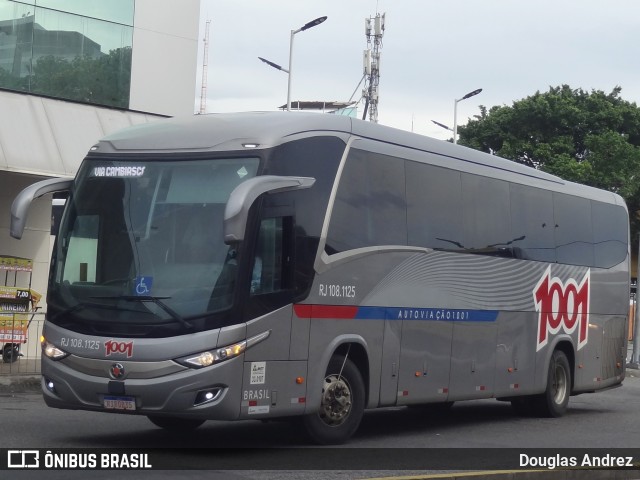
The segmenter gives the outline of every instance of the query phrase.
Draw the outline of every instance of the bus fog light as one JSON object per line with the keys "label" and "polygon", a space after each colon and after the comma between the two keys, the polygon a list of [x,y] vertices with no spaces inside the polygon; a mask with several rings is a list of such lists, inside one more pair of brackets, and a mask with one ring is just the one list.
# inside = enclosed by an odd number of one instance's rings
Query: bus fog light
{"label": "bus fog light", "polygon": [[55,387],[55,385],[53,381],[45,377],[44,378],[45,385],[48,391],[55,394],[57,393]]}
{"label": "bus fog light", "polygon": [[223,390],[221,387],[217,387],[207,390],[199,391],[196,395],[195,401],[194,402],[194,406],[196,406],[215,401],[219,398]]}

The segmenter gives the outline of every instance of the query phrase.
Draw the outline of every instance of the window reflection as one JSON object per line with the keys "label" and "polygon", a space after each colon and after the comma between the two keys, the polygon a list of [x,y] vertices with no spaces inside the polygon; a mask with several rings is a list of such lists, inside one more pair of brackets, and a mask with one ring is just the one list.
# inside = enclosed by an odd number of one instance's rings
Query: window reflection
{"label": "window reflection", "polygon": [[359,150],[352,148],[347,159],[336,195],[328,230],[325,252],[330,255],[358,248],[374,246],[405,245],[456,252],[603,268],[611,268],[624,261],[628,253],[628,212],[622,206],[502,180]]}
{"label": "window reflection", "polygon": [[51,9],[75,14],[116,23],[121,23],[129,26],[133,26],[134,5],[134,0],[35,0],[38,7]]}
{"label": "window reflection", "polygon": [[[62,12],[6,0],[0,0],[0,87],[85,102],[127,108],[129,99],[132,37],[133,29],[129,26]],[[56,5],[61,8],[66,4],[68,8],[86,3],[85,12],[98,1],[80,2],[56,0],[38,0],[37,4]],[[119,0],[111,3],[120,4],[126,0]]]}

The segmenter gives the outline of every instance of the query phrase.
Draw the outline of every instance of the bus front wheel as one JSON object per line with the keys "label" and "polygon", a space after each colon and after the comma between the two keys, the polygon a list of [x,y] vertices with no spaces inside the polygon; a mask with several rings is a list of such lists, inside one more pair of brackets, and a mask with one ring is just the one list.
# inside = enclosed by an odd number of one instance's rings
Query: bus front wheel
{"label": "bus front wheel", "polygon": [[363,416],[365,404],[365,389],[362,377],[358,369],[352,361],[342,356],[334,356],[329,363],[322,388],[322,395],[320,408],[318,412],[304,417],[304,425],[307,433],[314,442],[320,444],[338,444],[343,443],[350,438],[357,429]]}

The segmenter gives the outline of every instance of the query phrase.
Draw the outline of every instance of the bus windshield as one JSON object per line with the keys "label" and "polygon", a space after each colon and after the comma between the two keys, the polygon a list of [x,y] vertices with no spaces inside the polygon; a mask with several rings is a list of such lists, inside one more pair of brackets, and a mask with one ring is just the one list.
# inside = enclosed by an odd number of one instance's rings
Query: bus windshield
{"label": "bus windshield", "polygon": [[166,334],[175,334],[179,328],[189,331],[212,326],[203,320],[214,313],[230,309],[232,305],[237,267],[237,251],[223,241],[223,220],[226,203],[234,187],[257,174],[259,158],[223,158],[197,161],[127,161],[86,159],[79,172],[60,227],[54,259],[54,269],[49,298],[49,320],[82,331],[91,331],[96,325],[112,334],[129,333],[137,327],[148,333],[162,325],[171,325]]}

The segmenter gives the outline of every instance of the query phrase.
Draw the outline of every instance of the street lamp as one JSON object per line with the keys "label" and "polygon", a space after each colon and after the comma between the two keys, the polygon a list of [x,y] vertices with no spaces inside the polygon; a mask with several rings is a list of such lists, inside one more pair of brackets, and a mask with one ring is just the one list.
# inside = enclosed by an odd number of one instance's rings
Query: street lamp
{"label": "street lamp", "polygon": [[288,74],[289,72],[290,71],[286,69],[281,66],[262,57],[258,57],[261,61],[272,67],[282,71]]}
{"label": "street lamp", "polygon": [[454,100],[454,118],[453,139],[453,143],[457,145],[457,104],[461,101],[467,99],[476,95],[482,92],[482,88],[480,88],[468,93],[461,98]]}
{"label": "street lamp", "polygon": [[452,129],[446,125],[441,123],[434,120],[431,120],[434,124],[440,127],[450,131],[453,131],[453,129]]}
{"label": "street lamp", "polygon": [[269,65],[288,74],[287,101],[287,111],[290,111],[291,107],[291,88],[292,66],[292,58],[294,35],[323,23],[327,19],[327,15],[322,17],[319,17],[307,23],[298,29],[291,31],[290,40],[289,63],[288,69],[286,69],[281,66],[261,57],[258,57],[260,60]]}

